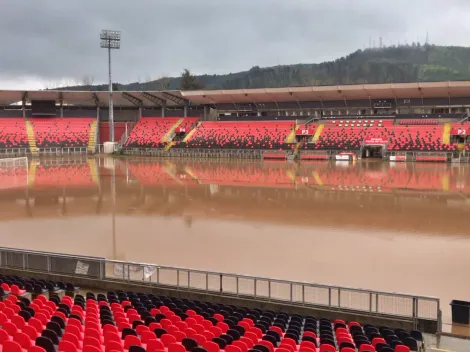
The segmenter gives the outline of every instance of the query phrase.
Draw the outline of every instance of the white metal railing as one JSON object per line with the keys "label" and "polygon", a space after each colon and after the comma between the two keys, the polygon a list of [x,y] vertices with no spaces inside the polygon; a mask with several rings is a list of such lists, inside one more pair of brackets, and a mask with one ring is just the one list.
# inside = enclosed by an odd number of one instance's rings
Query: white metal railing
{"label": "white metal railing", "polygon": [[88,147],[59,147],[55,148],[37,148],[37,153],[43,155],[70,155],[74,154],[83,155],[87,155],[89,154]]}
{"label": "white metal railing", "polygon": [[172,267],[141,263],[110,260],[103,258],[71,255],[6,248],[0,247],[0,267],[79,277],[83,277],[104,281],[135,283],[143,285],[157,285],[185,290],[242,297],[305,306],[320,307],[337,311],[358,312],[370,315],[410,319],[416,324],[420,319],[436,322],[440,332],[441,320],[440,302],[439,298],[387,292],[276,279]]}
{"label": "white metal railing", "polygon": [[[86,155],[90,154],[87,147],[57,147],[55,148],[37,148],[37,154],[44,155],[71,155],[73,154]],[[7,149],[0,149],[0,157],[9,156],[9,157],[14,156],[14,157],[27,156],[32,155],[32,154],[29,148],[9,148]]]}
{"label": "white metal railing", "polygon": [[135,126],[136,124],[136,122],[132,122],[127,124],[126,125],[126,129],[120,140],[118,144],[120,149],[124,147],[131,132]]}
{"label": "white metal railing", "polygon": [[9,148],[7,149],[0,149],[0,157],[18,157],[31,155],[30,149],[28,148]]}

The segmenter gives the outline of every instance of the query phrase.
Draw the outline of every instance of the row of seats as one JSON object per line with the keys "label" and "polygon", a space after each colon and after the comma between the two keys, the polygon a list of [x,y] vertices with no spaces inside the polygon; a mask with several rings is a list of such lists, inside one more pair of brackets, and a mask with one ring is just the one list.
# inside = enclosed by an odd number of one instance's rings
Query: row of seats
{"label": "row of seats", "polygon": [[61,290],[65,291],[76,292],[79,288],[74,286],[70,283],[58,282],[49,280],[49,281],[32,278],[24,278],[16,276],[6,276],[0,274],[0,297],[11,293],[14,295],[20,295],[26,292],[37,294],[41,294],[48,293],[52,294],[56,293]]}
{"label": "row of seats", "polygon": [[341,120],[337,121],[333,120],[331,121],[327,121],[326,125],[333,125],[341,127],[381,127],[392,126],[394,122],[393,120]]}
{"label": "row of seats", "polygon": [[52,148],[57,147],[61,148],[70,147],[87,147],[89,142],[91,125],[95,118],[31,118],[30,120],[33,127],[37,148]]}
{"label": "row of seats", "polygon": [[399,120],[399,124],[402,125],[437,125],[439,121],[436,119],[405,119],[403,120]]}
{"label": "row of seats", "polygon": [[248,122],[202,122],[186,145],[191,148],[209,148],[242,149],[278,149],[285,144],[286,139],[296,124],[290,121],[277,121],[273,122],[263,121],[252,121]]}
{"label": "row of seats", "polygon": [[87,293],[85,297],[78,294],[73,297],[65,296],[61,299],[56,296],[48,300],[41,294],[31,301],[11,294],[0,305],[0,344],[4,352],[103,352],[146,352],[317,352],[403,352],[416,351],[423,346],[423,335],[418,331],[407,331],[403,329],[394,329],[384,326],[378,327],[340,320],[318,319],[312,316],[291,315],[286,313],[228,305],[140,293],[118,291],[101,294]]}

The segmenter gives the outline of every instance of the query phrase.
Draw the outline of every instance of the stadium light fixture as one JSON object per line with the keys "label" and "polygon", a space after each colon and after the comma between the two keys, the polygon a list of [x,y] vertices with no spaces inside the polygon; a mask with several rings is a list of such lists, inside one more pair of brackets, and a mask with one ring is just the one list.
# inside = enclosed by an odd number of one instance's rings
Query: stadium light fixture
{"label": "stadium light fixture", "polygon": [[109,115],[110,137],[110,141],[114,142],[114,128],[113,105],[113,99],[112,95],[113,91],[112,86],[111,61],[111,49],[120,49],[121,35],[121,31],[109,30],[102,30],[100,34],[100,44],[101,48],[108,49],[108,60],[109,82]]}

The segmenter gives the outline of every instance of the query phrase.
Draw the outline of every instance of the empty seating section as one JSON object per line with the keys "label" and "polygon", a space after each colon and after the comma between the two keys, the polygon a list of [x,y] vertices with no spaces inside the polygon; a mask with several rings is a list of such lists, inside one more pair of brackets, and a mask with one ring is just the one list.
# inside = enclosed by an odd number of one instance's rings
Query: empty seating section
{"label": "empty seating section", "polygon": [[27,136],[25,122],[23,118],[0,118],[0,149],[19,148],[29,148],[28,138]]}
{"label": "empty seating section", "polygon": [[437,125],[439,121],[436,119],[407,119],[405,120],[399,120],[399,124],[402,125]]}
{"label": "empty seating section", "polygon": [[180,118],[163,118],[143,117],[137,123],[129,135],[126,145],[128,147],[156,148],[163,147],[163,143],[160,142],[164,136],[179,119]]}
{"label": "empty seating section", "polygon": [[[186,142],[182,143],[179,136],[174,147],[221,149],[265,149],[284,150],[295,149],[295,143],[287,143],[287,137],[291,135],[296,123],[289,121],[250,121],[246,122],[236,121],[209,121],[198,123],[198,118],[186,118],[177,126],[177,122],[182,118],[142,118],[137,124],[131,133],[125,146],[130,147],[163,148],[166,143],[161,142],[163,137],[175,126],[179,128],[178,132],[186,134],[194,130]],[[300,124],[296,127],[297,131],[307,131],[304,138],[298,139],[303,136],[297,133],[297,141],[302,141],[301,150],[359,150],[367,139],[379,139],[389,142],[387,149],[391,151],[442,152],[451,152],[457,150],[457,144],[444,144],[442,140],[444,131],[443,125],[439,125],[437,119],[403,119],[394,124],[394,120],[353,119],[349,120],[327,120],[320,123],[323,125],[320,131],[318,123]],[[470,123],[453,123],[451,128],[470,128]],[[470,150],[470,145],[465,145],[466,150]]]}
{"label": "empty seating section", "polygon": [[61,148],[72,147],[88,147],[91,125],[95,118],[31,118],[30,121],[33,126],[37,148],[52,148],[57,147]]}
{"label": "empty seating section", "polygon": [[252,121],[248,122],[202,122],[188,142],[186,147],[201,148],[216,148],[239,149],[243,148],[252,149],[278,149],[282,148],[287,137],[295,125],[295,122],[285,121],[277,121],[273,122],[263,121]]}
{"label": "empty seating section", "polygon": [[452,151],[456,150],[456,145],[446,145],[442,143],[443,130],[443,126],[411,126],[407,127],[403,126],[395,126],[390,133],[390,144],[388,149],[394,151]]}
{"label": "empty seating section", "polygon": [[353,127],[325,126],[319,138],[315,144],[304,145],[304,149],[333,150],[356,150],[360,149],[363,143],[364,139],[371,138],[381,138],[388,139],[389,129],[382,127],[362,128],[364,127]]}
{"label": "empty seating section", "polygon": [[97,186],[93,179],[90,166],[87,164],[67,164],[65,165],[50,166],[48,165],[37,165],[34,178],[34,187],[37,188],[60,187],[74,188],[79,187]]}
{"label": "empty seating section", "polygon": [[[0,343],[4,352],[63,352],[112,352],[146,352],[317,352],[376,352],[402,352],[417,351],[424,346],[422,332],[415,330],[393,329],[385,326],[377,327],[352,321],[318,319],[312,316],[291,315],[279,312],[183,299],[140,293],[118,291],[105,294],[87,293],[85,297],[78,294],[73,297],[65,296],[61,299],[54,297],[48,300],[40,294],[32,301],[12,294],[0,304]],[[51,291],[57,283],[52,282],[43,283],[36,281],[35,290]],[[22,285],[23,280],[16,280],[15,286]],[[17,287],[16,292],[21,295],[21,289]]]}

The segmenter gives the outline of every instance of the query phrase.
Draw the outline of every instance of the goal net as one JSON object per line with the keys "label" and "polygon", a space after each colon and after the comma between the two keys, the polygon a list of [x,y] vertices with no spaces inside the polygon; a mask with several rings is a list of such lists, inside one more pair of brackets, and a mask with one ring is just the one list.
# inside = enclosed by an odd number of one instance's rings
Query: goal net
{"label": "goal net", "polygon": [[19,158],[8,158],[0,159],[0,189],[5,189],[22,188],[27,186],[29,177],[28,166],[28,157],[21,157]]}

